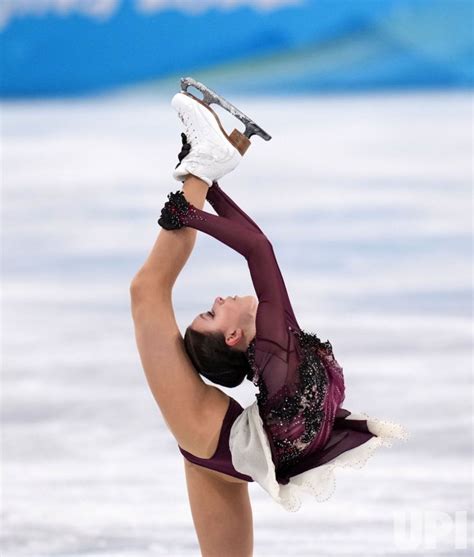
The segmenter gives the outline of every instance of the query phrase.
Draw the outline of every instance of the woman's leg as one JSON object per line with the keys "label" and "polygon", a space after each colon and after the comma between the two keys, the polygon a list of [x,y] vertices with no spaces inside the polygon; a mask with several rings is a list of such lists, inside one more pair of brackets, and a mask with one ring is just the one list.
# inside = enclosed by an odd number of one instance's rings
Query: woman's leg
{"label": "woman's leg", "polygon": [[251,504],[248,489],[248,484],[230,482],[213,476],[204,469],[186,460],[184,462],[188,494],[193,520],[203,557],[251,557],[253,552],[253,521]]}

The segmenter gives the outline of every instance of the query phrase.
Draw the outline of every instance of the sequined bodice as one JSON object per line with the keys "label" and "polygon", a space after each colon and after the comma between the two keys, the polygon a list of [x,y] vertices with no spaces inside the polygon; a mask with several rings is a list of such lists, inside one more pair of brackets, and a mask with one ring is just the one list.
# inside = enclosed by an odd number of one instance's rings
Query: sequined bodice
{"label": "sequined bodice", "polygon": [[252,370],[248,377],[258,387],[259,391],[256,396],[263,422],[273,446],[277,465],[281,471],[290,468],[302,458],[309,447],[313,447],[319,436],[320,443],[325,432],[329,433],[330,429],[323,430],[323,425],[328,417],[325,408],[326,397],[331,380],[340,377],[338,397],[341,403],[344,397],[344,385],[342,371],[334,358],[330,341],[322,342],[315,334],[288,327],[295,341],[295,350],[288,354],[288,366],[294,368],[287,370],[287,376],[295,376],[292,381],[284,384],[277,392],[269,393],[265,377],[272,373],[271,358],[263,370],[259,368],[256,362],[257,339],[253,339],[246,352],[249,363]]}

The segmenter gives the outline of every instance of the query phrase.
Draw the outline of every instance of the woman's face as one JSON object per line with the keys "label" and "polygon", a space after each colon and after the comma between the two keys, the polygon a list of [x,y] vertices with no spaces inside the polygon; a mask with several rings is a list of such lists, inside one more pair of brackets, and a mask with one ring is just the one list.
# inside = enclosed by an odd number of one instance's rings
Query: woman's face
{"label": "woman's face", "polygon": [[246,296],[239,296],[235,295],[224,298],[218,296],[214,301],[211,307],[196,316],[190,325],[192,329],[202,333],[217,332],[221,332],[225,335],[227,343],[231,346],[236,347],[240,346],[244,349],[244,344],[248,344],[255,335],[255,322],[258,303],[258,299],[254,296],[250,295]]}

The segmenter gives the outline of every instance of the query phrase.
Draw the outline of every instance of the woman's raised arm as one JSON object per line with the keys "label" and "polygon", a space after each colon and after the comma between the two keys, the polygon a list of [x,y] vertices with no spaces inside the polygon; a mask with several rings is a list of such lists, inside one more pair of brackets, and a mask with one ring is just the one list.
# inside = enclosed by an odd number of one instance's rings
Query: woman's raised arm
{"label": "woman's raised arm", "polygon": [[172,229],[184,227],[192,227],[214,237],[218,240],[242,255],[247,261],[251,277],[259,302],[256,319],[256,334],[257,342],[262,348],[265,344],[265,353],[277,354],[284,358],[288,347],[288,320],[284,294],[286,290],[280,274],[272,245],[263,232],[257,228],[252,227],[231,215],[227,217],[212,214],[195,207],[189,200],[182,190],[168,195],[169,200],[165,203],[158,222],[162,227]]}
{"label": "woman's raised arm", "polygon": [[[251,229],[264,235],[262,230],[250,216],[223,190],[222,190],[217,182],[214,182],[207,192],[207,200],[219,215],[234,220]],[[275,256],[271,257],[272,272],[280,286],[284,307],[287,314],[287,318],[292,327],[299,328],[286,287],[282,274]]]}

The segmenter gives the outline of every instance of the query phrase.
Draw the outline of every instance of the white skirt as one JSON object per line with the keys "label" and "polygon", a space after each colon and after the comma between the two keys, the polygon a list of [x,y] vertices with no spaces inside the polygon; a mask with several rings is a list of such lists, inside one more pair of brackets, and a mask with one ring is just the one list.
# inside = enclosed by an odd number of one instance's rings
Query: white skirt
{"label": "white skirt", "polygon": [[327,500],[334,493],[336,481],[333,470],[337,467],[362,468],[379,446],[392,447],[392,438],[407,441],[410,435],[407,430],[398,423],[371,418],[363,413],[347,415],[346,420],[366,420],[369,431],[375,435],[363,444],[348,450],[327,462],[290,478],[289,483],[284,485],[277,482],[269,443],[259,411],[257,400],[240,414],[231,427],[229,445],[233,464],[236,470],[251,477],[255,481],[278,503],[291,512],[298,511],[301,505],[301,495],[305,492],[311,494],[320,502]]}

